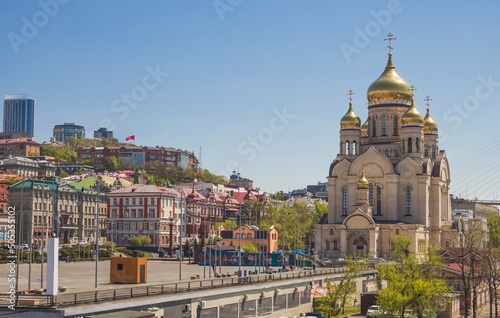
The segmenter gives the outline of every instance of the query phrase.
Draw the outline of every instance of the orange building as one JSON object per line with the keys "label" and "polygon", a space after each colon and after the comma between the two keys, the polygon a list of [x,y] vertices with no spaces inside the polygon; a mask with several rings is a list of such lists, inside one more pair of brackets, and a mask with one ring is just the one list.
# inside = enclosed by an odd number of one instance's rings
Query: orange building
{"label": "orange building", "polygon": [[232,230],[226,230],[222,229],[220,232],[221,240],[223,245],[231,245],[237,248],[240,248],[240,240],[242,247],[252,244],[256,244],[259,248],[260,252],[272,253],[278,251],[278,243],[279,233],[275,225],[268,229],[260,229],[256,226],[252,225],[242,225]]}
{"label": "orange building", "polygon": [[19,157],[36,156],[40,156],[40,144],[30,139],[26,138],[21,138],[19,139],[0,139],[0,158]]}

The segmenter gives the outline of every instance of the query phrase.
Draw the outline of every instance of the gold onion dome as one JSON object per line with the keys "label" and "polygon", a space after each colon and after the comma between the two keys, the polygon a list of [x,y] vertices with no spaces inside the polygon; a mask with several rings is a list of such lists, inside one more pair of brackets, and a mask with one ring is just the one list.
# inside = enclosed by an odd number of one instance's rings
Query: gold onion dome
{"label": "gold onion dome", "polygon": [[430,115],[429,108],[427,108],[427,112],[425,117],[424,120],[424,132],[437,132],[438,130],[438,124],[434,121]]}
{"label": "gold onion dome", "polygon": [[361,135],[366,135],[367,137],[368,133],[369,125],[368,118],[360,128],[361,132]]}
{"label": "gold onion dome", "polygon": [[411,105],[411,106],[407,111],[402,117],[402,124],[405,125],[422,125],[423,123],[423,118],[419,111],[415,107],[413,101]]}
{"label": "gold onion dome", "polygon": [[398,74],[392,62],[392,54],[389,53],[387,65],[386,65],[385,69],[378,79],[373,82],[368,88],[367,95],[369,103],[374,102],[390,100],[402,100],[410,102],[412,100],[412,96],[410,92],[411,85]]}
{"label": "gold onion dome", "polygon": [[352,108],[352,103],[349,103],[349,108],[347,112],[342,118],[340,122],[341,128],[359,128],[361,124],[360,118],[356,115]]}
{"label": "gold onion dome", "polygon": [[362,170],[361,175],[356,185],[357,185],[357,189],[368,189],[369,187],[369,183],[365,177],[364,172],[364,170]]}

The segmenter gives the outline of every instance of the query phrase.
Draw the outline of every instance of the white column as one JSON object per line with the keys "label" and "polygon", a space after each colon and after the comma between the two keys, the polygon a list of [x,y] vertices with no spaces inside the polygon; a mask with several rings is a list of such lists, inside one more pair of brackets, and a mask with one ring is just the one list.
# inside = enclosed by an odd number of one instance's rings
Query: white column
{"label": "white column", "polygon": [[57,295],[58,291],[58,258],[59,238],[49,238],[48,241],[47,264],[47,295]]}

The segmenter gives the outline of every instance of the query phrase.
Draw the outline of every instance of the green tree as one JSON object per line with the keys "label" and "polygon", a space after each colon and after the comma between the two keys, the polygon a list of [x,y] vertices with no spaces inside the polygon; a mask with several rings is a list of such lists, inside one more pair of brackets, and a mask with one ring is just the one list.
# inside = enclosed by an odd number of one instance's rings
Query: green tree
{"label": "green tree", "polygon": [[318,310],[323,314],[329,317],[335,317],[346,314],[345,313],[346,306],[351,303],[351,298],[356,292],[356,280],[360,272],[366,269],[369,264],[369,259],[356,259],[348,257],[346,260],[346,270],[338,282],[333,278],[328,278],[326,287],[326,296],[318,298],[318,304],[319,302]]}
{"label": "green tree", "polygon": [[254,244],[249,244],[242,246],[242,250],[247,253],[258,253],[259,251],[257,244],[253,243]]}
{"label": "green tree", "polygon": [[104,169],[111,172],[112,171],[117,171],[121,170],[122,165],[121,162],[118,157],[112,156],[105,158],[105,162]]}
{"label": "green tree", "polygon": [[141,246],[141,238],[139,237],[133,237],[131,238],[130,238],[129,242],[130,246],[134,247],[138,247]]}
{"label": "green tree", "polygon": [[103,246],[108,249],[114,249],[116,247],[116,243],[111,241],[107,241],[103,243]]}
{"label": "green tree", "polygon": [[496,249],[500,248],[500,216],[497,214],[493,214],[487,217],[487,225],[489,230],[488,235],[488,243],[490,248],[494,248]]}
{"label": "green tree", "polygon": [[425,317],[435,312],[437,304],[441,301],[444,295],[449,289],[444,280],[439,277],[439,269],[442,264],[440,259],[434,247],[429,245],[423,258],[418,260],[415,254],[411,249],[412,243],[411,239],[398,235],[393,238],[392,243],[394,249],[393,258],[393,262],[386,264],[382,264],[378,266],[379,274],[379,280],[387,282],[387,287],[377,291],[377,302],[385,312],[387,310],[389,317],[399,317],[404,318],[404,314],[405,310],[410,309],[417,314],[418,317]]}
{"label": "green tree", "polygon": [[216,224],[216,228],[220,228],[218,227],[222,226],[227,230],[232,230],[236,228],[237,227],[237,223],[234,220],[228,219],[223,222],[219,222]]}
{"label": "green tree", "polygon": [[143,247],[150,245],[152,241],[150,237],[146,235],[142,235],[140,238],[140,246],[144,246]]}

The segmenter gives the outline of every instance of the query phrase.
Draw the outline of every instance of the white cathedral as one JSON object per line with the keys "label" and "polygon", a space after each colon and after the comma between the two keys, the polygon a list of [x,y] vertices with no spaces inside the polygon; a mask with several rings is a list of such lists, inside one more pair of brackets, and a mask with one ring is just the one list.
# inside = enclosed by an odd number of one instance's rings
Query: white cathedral
{"label": "white cathedral", "polygon": [[329,203],[328,214],[316,225],[315,247],[319,257],[365,256],[370,258],[391,257],[391,238],[399,234],[412,238],[414,251],[419,254],[425,251],[426,244],[430,241],[439,248],[448,246],[455,232],[451,228],[450,170],[445,151],[439,149],[438,134],[438,124],[431,118],[428,107],[424,118],[414,104],[413,87],[398,74],[392,62],[392,53],[390,52],[385,70],[368,88],[368,117],[362,126],[360,119],[353,110],[351,96],[348,110],[340,122],[340,152],[330,166],[328,177],[328,195]]}

